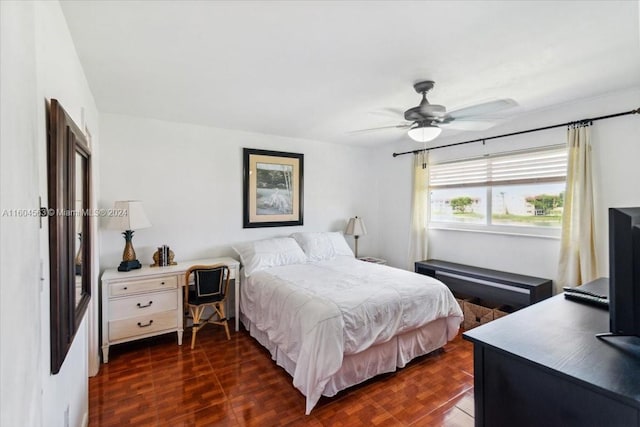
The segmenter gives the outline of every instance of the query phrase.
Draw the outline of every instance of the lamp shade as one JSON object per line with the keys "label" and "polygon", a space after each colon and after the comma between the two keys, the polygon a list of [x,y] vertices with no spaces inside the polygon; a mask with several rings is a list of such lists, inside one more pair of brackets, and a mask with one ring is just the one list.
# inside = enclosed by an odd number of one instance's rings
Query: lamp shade
{"label": "lamp shade", "polygon": [[441,133],[442,129],[436,126],[430,125],[421,125],[419,124],[409,129],[408,133],[409,137],[418,142],[427,142],[432,140],[436,138]]}
{"label": "lamp shade", "polygon": [[151,225],[144,211],[141,201],[116,201],[114,205],[114,216],[110,219],[112,219],[110,228],[124,231],[129,230],[136,230],[151,227]]}
{"label": "lamp shade", "polygon": [[359,236],[367,234],[366,228],[364,223],[362,219],[357,216],[353,218],[350,218],[345,231],[345,235],[350,235]]}

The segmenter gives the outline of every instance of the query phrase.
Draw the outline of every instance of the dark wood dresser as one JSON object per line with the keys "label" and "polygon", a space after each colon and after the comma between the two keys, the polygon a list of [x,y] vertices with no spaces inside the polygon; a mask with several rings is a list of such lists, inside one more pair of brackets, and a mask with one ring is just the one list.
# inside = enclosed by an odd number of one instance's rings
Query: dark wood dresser
{"label": "dark wood dresser", "polygon": [[[475,425],[495,427],[508,426],[595,426],[640,426],[640,337],[616,337],[599,339],[594,335],[609,331],[609,315],[608,310],[565,299],[563,295],[557,295],[463,334],[464,338],[474,343]],[[600,279],[585,285],[586,289],[608,294],[608,279]]]}

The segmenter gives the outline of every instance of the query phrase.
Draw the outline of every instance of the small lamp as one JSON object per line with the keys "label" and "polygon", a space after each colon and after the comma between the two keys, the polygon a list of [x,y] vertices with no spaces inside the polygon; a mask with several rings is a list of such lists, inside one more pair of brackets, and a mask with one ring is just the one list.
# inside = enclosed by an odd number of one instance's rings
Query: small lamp
{"label": "small lamp", "polygon": [[355,240],[355,253],[356,259],[358,256],[358,238],[362,235],[367,234],[366,228],[364,223],[361,218],[357,216],[349,219],[345,232],[346,235],[353,235]]}
{"label": "small lamp", "polygon": [[126,243],[123,253],[123,259],[117,271],[128,271],[141,268],[140,262],[136,259],[136,255],[132,243],[133,234],[135,230],[152,227],[144,211],[141,201],[116,201],[114,205],[114,210],[118,216],[112,217],[111,228],[121,230]]}

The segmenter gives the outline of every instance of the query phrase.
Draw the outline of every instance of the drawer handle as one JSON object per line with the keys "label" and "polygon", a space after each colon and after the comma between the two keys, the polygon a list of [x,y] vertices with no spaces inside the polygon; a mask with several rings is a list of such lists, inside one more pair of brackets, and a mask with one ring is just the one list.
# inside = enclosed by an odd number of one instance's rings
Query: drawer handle
{"label": "drawer handle", "polygon": [[153,322],[153,320],[150,320],[147,324],[143,324],[139,322],[136,324],[141,328],[142,328],[150,326]]}
{"label": "drawer handle", "polygon": [[161,285],[164,285],[165,284],[164,280],[162,283],[161,281]]}
{"label": "drawer handle", "polygon": [[126,286],[122,288],[124,289],[122,290],[126,290],[129,288]]}
{"label": "drawer handle", "polygon": [[137,303],[137,307],[140,308],[144,308],[148,307],[152,305],[153,301],[149,301],[149,303],[145,305],[141,305],[141,303]]}

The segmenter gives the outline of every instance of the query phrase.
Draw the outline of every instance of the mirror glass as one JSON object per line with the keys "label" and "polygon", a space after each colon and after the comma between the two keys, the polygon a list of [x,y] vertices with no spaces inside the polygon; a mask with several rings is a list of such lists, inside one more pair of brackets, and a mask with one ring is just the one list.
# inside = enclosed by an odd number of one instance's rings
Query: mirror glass
{"label": "mirror glass", "polygon": [[82,241],[83,235],[87,236],[83,229],[84,221],[84,205],[83,172],[85,159],[80,153],[76,152],[75,155],[75,202],[74,223],[75,227],[74,234],[74,270],[74,281],[75,285],[74,294],[74,305],[76,308],[82,299],[83,288],[82,260],[83,262],[83,248]]}

